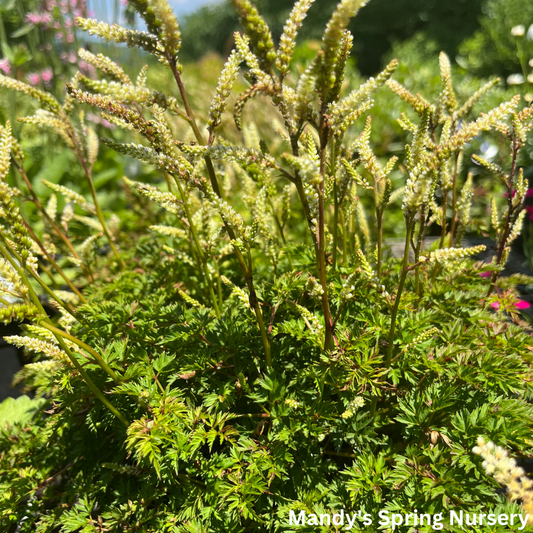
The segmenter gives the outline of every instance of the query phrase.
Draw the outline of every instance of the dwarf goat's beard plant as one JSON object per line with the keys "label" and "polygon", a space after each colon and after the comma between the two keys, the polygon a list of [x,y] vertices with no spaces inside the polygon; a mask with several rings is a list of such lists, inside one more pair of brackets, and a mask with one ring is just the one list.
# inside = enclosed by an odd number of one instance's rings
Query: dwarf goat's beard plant
{"label": "dwarf goat's beard plant", "polygon": [[[490,82],[461,105],[454,94],[449,59],[441,54],[442,93],[434,105],[392,80],[396,63],[345,96],[344,76],[352,40],[346,26],[363,2],[342,0],[327,25],[318,55],[298,76],[291,64],[296,36],[312,0],[297,1],[276,49],[266,24],[248,0],[233,0],[246,34],[235,34],[235,49],[226,62],[206,119],[191,104],[178,59],[181,38],[178,23],[165,0],[129,0],[146,22],[147,33],[78,18],[79,27],[107,40],[138,47],[157,57],[176,81],[176,96],[148,88],[145,68],[134,83],[124,69],[103,54],[79,53],[103,74],[99,81],[78,74],[68,84],[64,102],[9,77],[0,77],[0,84],[35,98],[43,107],[22,121],[54,129],[79,160],[78,172],[89,185],[91,200],[61,185],[46,183],[55,192],[45,206],[25,170],[23,152],[7,124],[2,129],[0,153],[0,258],[2,321],[25,320],[25,335],[7,338],[38,357],[20,372],[19,379],[49,401],[29,425],[5,424],[0,435],[0,520],[3,530],[34,531],[290,531],[289,512],[326,513],[337,509],[360,510],[376,519],[380,511],[435,513],[450,509],[476,511],[516,509],[471,452],[479,436],[511,448],[519,455],[531,454],[531,338],[516,309],[515,283],[530,283],[527,277],[500,278],[512,242],[520,232],[527,183],[518,167],[518,155],[533,124],[531,107],[518,111],[518,97],[470,121],[471,109],[496,82]],[[484,247],[461,248],[462,238],[472,226],[473,177],[461,174],[464,147],[480,133],[493,129],[512,143],[507,168],[476,157],[476,161],[503,182],[508,194],[505,203],[493,199],[491,221],[497,240],[493,262],[475,265],[470,258]],[[156,185],[124,179],[129,205],[139,217],[120,228],[118,219],[101,210],[92,174],[100,143],[158,168],[162,179]],[[390,89],[413,107],[414,115],[398,117],[410,140],[399,168],[395,157],[384,163],[372,151],[371,94]],[[384,253],[388,211],[397,210],[399,199],[406,229],[404,257],[397,262]],[[263,138],[246,106],[255,97],[269,98],[280,123],[279,138]],[[100,138],[83,122],[86,105],[101,109],[104,118],[125,130],[137,142]],[[234,103],[234,119],[246,142],[233,143],[224,113],[241,69],[249,85]],[[432,249],[425,245],[433,224],[441,229]],[[20,206],[33,206],[27,221]],[[185,123],[195,139],[181,133]],[[496,314],[488,303],[502,302]]]}

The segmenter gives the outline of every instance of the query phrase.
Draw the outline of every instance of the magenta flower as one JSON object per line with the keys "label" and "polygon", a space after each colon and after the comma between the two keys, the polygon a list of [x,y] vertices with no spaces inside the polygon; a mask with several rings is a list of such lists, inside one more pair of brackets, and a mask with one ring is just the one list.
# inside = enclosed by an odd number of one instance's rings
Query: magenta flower
{"label": "magenta flower", "polygon": [[529,197],[533,196],[533,188],[529,188],[531,189],[528,189],[526,193],[526,197]]}
{"label": "magenta flower", "polygon": [[9,62],[7,58],[4,58],[0,60],[0,71],[1,71],[8,75],[11,73],[11,67]]}
{"label": "magenta flower", "polygon": [[[517,300],[519,301],[514,302],[514,306],[518,309],[527,309],[530,307],[530,303],[526,301],[522,300]],[[490,305],[493,309],[498,310],[502,307],[499,301],[494,301],[490,303]]]}
{"label": "magenta flower", "polygon": [[27,79],[30,85],[35,85],[33,86],[40,84],[41,80],[39,73],[31,73],[27,75]]}
{"label": "magenta flower", "polygon": [[41,72],[41,76],[43,81],[45,84],[49,84],[53,77],[53,72],[51,68],[49,67],[47,68],[46,68]]}
{"label": "magenta flower", "polygon": [[479,276],[483,278],[487,278],[491,277],[492,273],[493,272],[488,271],[487,272],[483,272],[479,273]]}
{"label": "magenta flower", "polygon": [[533,206],[525,206],[525,209],[528,214],[530,220],[533,220]]}

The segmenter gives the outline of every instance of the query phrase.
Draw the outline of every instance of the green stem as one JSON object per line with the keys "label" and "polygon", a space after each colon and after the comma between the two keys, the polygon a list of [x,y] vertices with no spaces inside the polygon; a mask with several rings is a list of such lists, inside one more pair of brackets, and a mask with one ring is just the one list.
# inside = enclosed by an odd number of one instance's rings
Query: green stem
{"label": "green stem", "polygon": [[410,242],[415,222],[415,218],[413,217],[408,221],[405,242],[405,246],[402,267],[399,283],[394,304],[391,313],[391,322],[388,340],[388,345],[385,365],[388,369],[391,363],[394,345],[394,339],[396,328],[396,320],[399,306],[408,270],[409,256]]}
{"label": "green stem", "polygon": [[98,200],[96,191],[92,177],[91,171],[83,155],[79,146],[75,135],[71,132],[70,137],[74,146],[74,150],[83,169],[86,179],[88,183],[98,219],[105,235],[106,235],[107,239],[114,254],[122,269],[125,269],[125,265],[120,256],[109,231],[100,204]]}
{"label": "green stem", "polygon": [[[77,318],[72,309],[55,294],[41,278],[35,271],[29,270],[29,271],[32,276],[39,284],[48,295],[54,300],[70,314],[75,318]],[[11,250],[12,255],[21,263],[23,262],[21,257],[15,250]]]}
{"label": "green stem", "polygon": [[[93,382],[64,341],[62,336],[55,333],[54,334],[60,346],[67,355],[73,365],[78,371],[88,386],[99,400],[122,422],[128,427],[130,422],[110,403],[97,386]],[[3,244],[0,243],[0,251],[10,263],[28,289],[28,293],[34,304],[42,313],[41,324],[45,324],[53,326],[37,295],[33,289],[24,271],[25,267],[19,267]]]}
{"label": "green stem", "polygon": [[[512,145],[512,163],[508,181],[507,182],[507,209],[503,233],[498,244],[497,265],[501,266],[507,242],[511,229],[511,221],[514,213],[513,200],[513,189],[517,166],[518,155],[520,151],[520,148],[516,138],[516,134],[514,134]],[[499,272],[496,271],[492,274],[487,296],[491,294],[495,287]]]}
{"label": "green stem", "polygon": [[209,294],[210,295],[217,318],[221,318],[221,314],[214,291],[213,286],[207,265],[207,261],[197,234],[196,228],[192,218],[187,197],[184,192],[181,184],[178,178],[175,177],[175,181],[178,187],[183,203],[193,240],[196,246]]}
{"label": "green stem", "polygon": [[47,259],[52,265],[58,273],[64,280],[68,286],[78,297],[82,303],[87,303],[87,301],[81,293],[68,278],[64,272],[54,259],[48,252],[45,247],[42,243],[37,237],[29,225],[24,221],[23,221],[26,228],[28,232],[34,241],[39,247]]}
{"label": "green stem", "polygon": [[333,226],[332,230],[333,234],[332,267],[336,271],[337,259],[338,233],[339,205],[338,198],[338,189],[336,177],[336,144],[333,136],[331,141],[330,168],[330,172],[333,178],[333,197],[334,205]]}
{"label": "green stem", "polygon": [[[425,212],[426,207],[425,203],[421,208],[419,216],[420,220],[419,229],[417,239],[417,243],[415,251],[415,265],[419,262],[420,255],[424,238],[425,230],[426,227],[425,222],[426,217]],[[419,266],[417,266],[415,270],[415,292],[418,298],[420,297],[420,278]]]}
{"label": "green stem", "polygon": [[86,351],[95,359],[97,363],[115,382],[119,383],[123,382],[122,378],[115,373],[103,359],[100,354],[91,347],[79,339],[60,329],[50,324],[46,323],[42,326],[55,334],[67,339]]}
{"label": "green stem", "polygon": [[456,230],[457,204],[457,189],[458,166],[460,155],[459,151],[455,154],[454,167],[454,171],[452,181],[452,213],[450,233],[450,241],[449,246],[452,247],[454,242],[454,235]]}
{"label": "green stem", "polygon": [[[271,350],[270,343],[265,328],[261,310],[257,298],[251,270],[247,267],[246,262],[242,253],[238,248],[234,246],[234,250],[242,272],[246,281],[249,293],[250,305],[255,313],[263,344],[267,366],[270,368],[272,363],[271,358]],[[175,58],[169,58],[169,65],[179,89],[180,95],[183,102],[190,125],[199,144],[205,146],[206,143],[198,127],[183,84],[183,81],[176,65]],[[212,162],[209,156],[205,156],[204,160],[213,192],[221,199],[223,199],[222,192],[218,184],[214,167]],[[224,222],[224,225],[231,240],[235,242],[236,236],[233,228]]]}
{"label": "green stem", "polygon": [[318,190],[318,195],[319,199],[318,206],[318,222],[316,228],[316,236],[317,248],[316,246],[319,277],[320,283],[322,287],[322,302],[325,325],[325,329],[324,350],[332,351],[334,347],[333,332],[333,322],[329,305],[327,281],[326,266],[325,231],[325,161],[326,149],[323,144],[320,153],[320,171],[322,178]]}

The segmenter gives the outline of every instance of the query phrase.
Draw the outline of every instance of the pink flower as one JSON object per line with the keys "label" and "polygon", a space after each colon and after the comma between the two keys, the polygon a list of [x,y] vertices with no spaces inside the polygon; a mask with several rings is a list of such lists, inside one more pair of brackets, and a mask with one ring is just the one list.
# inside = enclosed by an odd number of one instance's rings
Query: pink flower
{"label": "pink flower", "polygon": [[530,307],[530,303],[526,301],[522,300],[520,300],[514,304],[519,309],[526,309]]}
{"label": "pink flower", "polygon": [[4,58],[0,60],[0,70],[9,75],[11,72],[11,68],[9,62],[7,58]]}
{"label": "pink flower", "polygon": [[497,309],[496,310],[500,308],[500,303],[496,301],[495,302],[491,302],[490,305],[493,309]]}
{"label": "pink flower", "polygon": [[483,272],[479,273],[479,276],[483,278],[487,278],[491,277],[492,273],[493,272],[488,271],[487,272]]}
{"label": "pink flower", "polygon": [[59,40],[61,40],[63,37],[63,33],[59,32],[57,34],[56,32],[55,38]]}
{"label": "pink flower", "polygon": [[[516,194],[516,190],[515,188],[512,192],[512,193],[511,197],[514,198]],[[508,198],[508,193],[506,190],[504,193],[504,197]]]}
{"label": "pink flower", "polygon": [[529,188],[531,189],[528,189],[526,193],[526,197],[529,197],[533,196],[533,188]]}
{"label": "pink flower", "polygon": [[49,84],[53,77],[53,72],[51,68],[49,67],[47,68],[46,68],[41,72],[41,76],[43,81],[45,84]]}
{"label": "pink flower", "polygon": [[532,220],[533,220],[533,206],[525,206],[525,209],[529,216],[529,219]]}
{"label": "pink flower", "polygon": [[31,24],[39,24],[41,21],[41,16],[37,13],[31,13],[31,12],[26,14],[26,21]]}
{"label": "pink flower", "polygon": [[115,129],[115,125],[111,123],[107,120],[102,118],[100,123],[102,127],[112,130]]}
{"label": "pink flower", "polygon": [[67,33],[66,38],[67,42],[70,43],[74,42],[74,34],[72,33]]}
{"label": "pink flower", "polygon": [[27,79],[30,84],[35,86],[36,85],[40,84],[41,80],[39,73],[31,73],[27,75]]}
{"label": "pink flower", "polygon": [[48,13],[43,13],[41,16],[41,23],[46,24],[50,24],[52,21],[53,20],[51,15]]}

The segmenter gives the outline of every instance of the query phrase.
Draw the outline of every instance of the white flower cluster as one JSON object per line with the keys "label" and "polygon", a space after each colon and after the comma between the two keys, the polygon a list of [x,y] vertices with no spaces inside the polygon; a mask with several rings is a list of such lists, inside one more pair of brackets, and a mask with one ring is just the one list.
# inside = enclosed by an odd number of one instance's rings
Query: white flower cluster
{"label": "white flower cluster", "polygon": [[311,332],[315,335],[320,335],[323,329],[323,326],[318,318],[306,308],[296,303],[294,305],[300,313],[304,321]]}
{"label": "white flower cluster", "polygon": [[310,277],[306,285],[306,289],[311,297],[317,299],[321,298],[324,293],[323,287],[320,284],[314,277]]}
{"label": "white flower cluster", "polygon": [[512,227],[507,240],[506,246],[508,246],[519,236],[522,229],[523,223],[526,213],[524,208],[519,214]]}
{"label": "white flower cluster", "polygon": [[[486,442],[483,437],[478,437],[477,444],[472,451],[484,459],[482,465],[486,473],[493,476],[496,481],[501,484],[507,486],[509,499],[512,501],[521,501],[522,507],[526,513],[531,513],[533,505],[533,480],[526,476],[524,470],[518,466],[515,460],[509,456],[507,451],[502,447],[495,445],[492,441]],[[529,524],[533,520],[529,517]]]}
{"label": "white flower cluster", "polygon": [[232,289],[232,296],[235,295],[243,304],[246,308],[251,309],[249,298],[248,294],[242,289],[233,284],[226,276],[221,275],[220,278],[223,283],[227,286]]}
{"label": "white flower cluster", "polygon": [[169,226],[157,225],[153,225],[149,227],[151,230],[161,234],[162,235],[168,236],[176,238],[187,239],[187,233],[182,229]]}
{"label": "white flower cluster", "polygon": [[300,406],[300,402],[292,398],[287,398],[284,403],[286,405],[292,409],[298,409]]}
{"label": "white flower cluster", "polygon": [[353,417],[356,411],[362,407],[365,403],[364,399],[360,396],[357,396],[347,404],[346,410],[342,413],[341,417],[344,419],[348,419]]}

